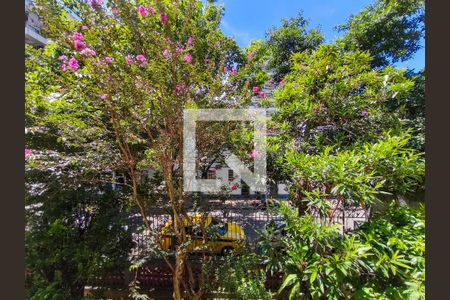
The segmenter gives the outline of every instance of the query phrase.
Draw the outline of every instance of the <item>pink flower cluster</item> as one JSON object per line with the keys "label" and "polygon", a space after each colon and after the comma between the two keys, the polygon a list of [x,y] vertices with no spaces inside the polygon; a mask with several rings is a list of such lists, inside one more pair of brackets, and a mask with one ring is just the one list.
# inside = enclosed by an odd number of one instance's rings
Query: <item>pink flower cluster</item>
{"label": "pink flower cluster", "polygon": [[252,90],[253,90],[254,93],[258,93],[259,91],[259,87],[258,86],[254,86]]}
{"label": "pink flower cluster", "polygon": [[87,46],[84,41],[84,38],[82,34],[77,32],[74,32],[73,34],[73,38],[74,48],[77,50],[82,50],[86,48]]}
{"label": "pink flower cluster", "polygon": [[89,5],[93,8],[96,9],[101,8],[102,4],[102,0],[88,0]]}
{"label": "pink flower cluster", "polygon": [[237,69],[234,67],[233,66],[231,73],[234,77],[235,76],[237,75]]}
{"label": "pink flower cluster", "polygon": [[160,21],[163,26],[165,26],[168,20],[168,19],[167,15],[161,13],[160,16]]}
{"label": "pink flower cluster", "polygon": [[141,5],[139,5],[138,10],[139,15],[142,17],[148,16],[147,15],[147,8],[146,10],[145,6]]}
{"label": "pink flower cluster", "polygon": [[138,13],[141,17],[145,17],[149,15],[153,15],[155,13],[155,9],[151,6],[150,5],[147,9],[144,5],[139,5],[138,8]]}
{"label": "pink flower cluster", "polygon": [[265,97],[265,94],[262,90],[259,94],[260,97],[263,98]]}
{"label": "pink flower cluster", "polygon": [[75,72],[79,68],[79,64],[77,60],[75,58],[71,57],[71,58],[67,60],[67,56],[63,55],[58,58],[63,63],[61,67],[62,71],[67,71],[65,70],[70,69]]}
{"label": "pink flower cluster", "polygon": [[84,55],[85,56],[92,57],[96,55],[96,52],[93,50],[89,48],[83,48],[85,49],[81,50],[80,54]]}
{"label": "pink flower cluster", "polygon": [[111,57],[107,56],[104,58],[105,63],[108,64],[112,63],[113,59]]}
{"label": "pink flower cluster", "polygon": [[79,68],[79,64],[77,60],[73,57],[69,59],[67,63],[68,67],[73,71],[75,71]]}
{"label": "pink flower cluster", "polygon": [[192,55],[188,53],[189,54],[185,54],[183,58],[185,62],[190,63],[192,62]]}
{"label": "pink flower cluster", "polygon": [[187,47],[192,47],[193,45],[193,38],[190,36],[187,41]]}
{"label": "pink flower cluster", "polygon": [[133,64],[133,59],[131,55],[127,55],[125,58],[126,64],[129,65]]}
{"label": "pink flower cluster", "polygon": [[163,54],[164,58],[169,59],[172,57],[172,54],[170,50],[169,49],[165,49],[163,52]]}
{"label": "pink flower cluster", "polygon": [[140,62],[139,66],[141,67],[145,67],[146,66],[148,62],[146,57],[144,55],[140,54],[136,56],[136,60]]}
{"label": "pink flower cluster", "polygon": [[186,89],[186,85],[183,83],[179,83],[181,84],[177,84],[177,86],[175,87],[175,91],[178,95],[179,94],[185,91]]}
{"label": "pink flower cluster", "polygon": [[79,51],[80,51],[81,54],[85,56],[92,57],[96,55],[96,52],[93,50],[87,47],[87,46],[84,40],[84,36],[80,33],[78,32],[74,32],[72,38],[73,36],[73,44],[75,49]]}
{"label": "pink flower cluster", "polygon": [[30,149],[25,148],[25,156],[27,156],[32,154],[32,150]]}

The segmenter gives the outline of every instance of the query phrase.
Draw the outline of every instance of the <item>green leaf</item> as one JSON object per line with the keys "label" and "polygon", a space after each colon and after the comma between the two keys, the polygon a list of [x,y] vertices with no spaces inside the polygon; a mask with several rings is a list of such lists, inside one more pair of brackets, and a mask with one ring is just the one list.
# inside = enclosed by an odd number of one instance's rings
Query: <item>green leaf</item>
{"label": "green leaf", "polygon": [[280,287],[278,291],[279,293],[285,288],[289,285],[291,285],[294,281],[298,279],[297,274],[289,274],[285,279]]}
{"label": "green leaf", "polygon": [[312,284],[315,280],[317,276],[318,272],[317,269],[314,269],[311,274],[310,277],[310,283]]}

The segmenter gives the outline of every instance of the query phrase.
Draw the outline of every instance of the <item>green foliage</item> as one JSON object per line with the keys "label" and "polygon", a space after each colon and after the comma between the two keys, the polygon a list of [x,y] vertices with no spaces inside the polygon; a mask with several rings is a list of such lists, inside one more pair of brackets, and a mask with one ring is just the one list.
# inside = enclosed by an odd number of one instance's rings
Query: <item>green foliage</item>
{"label": "green foliage", "polygon": [[[132,246],[131,233],[126,228],[124,199],[96,187],[83,186],[73,190],[57,183],[53,185],[47,184],[47,190],[38,195],[27,195],[27,203],[33,203],[27,206],[25,243],[26,249],[26,266],[31,272],[31,277],[27,285],[28,297],[39,299],[52,299],[50,295],[56,299],[67,299],[65,295],[70,294],[72,298],[79,298],[87,281],[97,276],[101,276],[109,272],[127,268],[127,259]],[[43,297],[43,293],[50,296]],[[41,179],[38,184],[43,184]]]}
{"label": "green foliage", "polygon": [[213,258],[207,265],[204,265],[205,272],[205,276],[210,279],[206,287],[211,292],[224,293],[238,300],[255,299],[272,299],[272,294],[265,287],[266,276],[264,271],[261,267],[261,261],[255,253],[247,252],[246,253],[230,254],[225,256]]}
{"label": "green foliage", "polygon": [[25,240],[26,250],[26,266],[32,275],[27,281],[27,294],[30,299],[59,299],[80,298],[87,280],[114,270],[126,268],[128,255],[132,245],[130,232],[125,229],[126,221],[125,214],[128,210],[126,192],[112,192],[106,183],[111,181],[111,174],[106,170],[119,169],[108,131],[98,125],[99,113],[84,105],[84,101],[74,101],[72,91],[64,91],[59,84],[58,75],[54,70],[60,67],[55,58],[59,50],[57,44],[51,43],[44,49],[38,50],[27,46],[25,99],[26,147],[32,149],[25,162],[25,184],[26,222]]}
{"label": "green foliage", "polygon": [[[270,229],[263,236],[263,240],[260,244],[264,258],[269,261],[268,270],[286,273],[280,291],[288,289],[290,299],[406,299],[424,299],[424,252],[425,248],[424,215],[423,208],[416,210],[392,204],[384,214],[375,217],[373,221],[364,225],[351,235],[341,235],[335,226],[323,225],[315,221],[311,215],[299,216],[298,212],[283,204],[278,211],[286,224],[283,235]],[[275,246],[273,240],[279,241]]]}
{"label": "green foliage", "polygon": [[277,111],[274,115],[274,121],[280,124],[280,134],[286,134],[287,140],[292,140],[301,151],[312,152],[319,150],[325,145],[332,145],[338,148],[348,146],[359,140],[374,141],[387,129],[400,129],[399,119],[394,112],[388,113],[386,106],[388,100],[405,95],[414,84],[404,76],[404,71],[389,67],[382,70],[372,70],[370,66],[371,58],[369,54],[361,52],[346,52],[334,45],[321,45],[317,50],[311,53],[300,53],[293,56],[294,64],[291,73],[287,76],[285,85],[275,93]]}
{"label": "green foliage", "polygon": [[332,199],[342,204],[362,205],[366,207],[380,197],[381,192],[402,195],[418,189],[423,184],[424,164],[420,154],[409,148],[408,141],[410,136],[405,133],[401,112],[388,108],[391,103],[407,96],[414,83],[404,75],[405,71],[389,67],[382,70],[373,70],[370,65],[371,56],[367,53],[357,51],[348,52],[335,45],[321,45],[317,50],[311,53],[294,54],[292,71],[286,78],[286,83],[275,92],[277,110],[273,115],[272,129],[280,135],[269,139],[269,151],[274,151],[277,157],[275,163],[290,187],[290,197],[303,212],[313,207],[331,218],[333,213],[328,200]]}
{"label": "green foliage", "polygon": [[[269,229],[268,233],[261,243],[263,257],[270,262],[268,271],[281,272],[285,274],[283,283],[280,287],[280,292],[285,289],[289,289],[289,299],[320,299],[324,297],[331,299],[345,298],[345,278],[358,275],[361,261],[368,250],[354,239],[342,239],[337,226],[322,226],[310,215],[300,217],[297,211],[283,204],[277,212],[282,216],[286,226],[284,234],[273,236],[273,231]],[[273,240],[278,240],[278,245],[274,246]],[[277,251],[272,251],[273,247]]]}
{"label": "green foliage", "polygon": [[409,143],[410,146],[415,149],[422,152],[425,150],[425,68],[421,71],[416,73],[410,71],[406,75],[414,81],[414,86],[404,97],[397,99],[393,99],[388,102],[388,109],[391,111],[398,111],[403,123],[405,127],[411,130],[411,139]]}
{"label": "green foliage", "polygon": [[244,76],[248,75],[246,74],[252,75],[250,83],[250,87],[257,86],[261,86],[265,84],[269,79],[269,75],[264,67],[267,63],[267,60],[270,59],[270,53],[268,49],[265,41],[261,40],[253,40],[250,44],[245,50],[247,57],[247,68],[244,69]]}
{"label": "green foliage", "polygon": [[283,19],[280,28],[272,27],[266,34],[267,42],[267,46],[270,52],[270,58],[268,64],[269,69],[273,70],[273,78],[277,83],[281,80],[291,71],[292,61],[292,56],[294,53],[298,53],[316,49],[320,44],[324,42],[324,37],[318,28],[307,30],[309,21],[303,17],[302,13],[299,13],[298,15],[289,19]]}
{"label": "green foliage", "polygon": [[39,300],[43,299],[50,300],[62,300],[71,298],[70,292],[66,289],[62,288],[63,284],[61,281],[61,278],[59,278],[50,283],[39,276],[33,276],[32,280],[31,278],[27,279],[25,285],[27,287],[26,294],[27,299],[34,300]]}
{"label": "green foliage", "polygon": [[327,147],[320,153],[316,155],[301,153],[291,150],[287,152],[285,157],[279,160],[279,164],[283,165],[286,172],[291,175],[291,195],[296,195],[300,201],[306,202],[306,207],[318,209],[323,216],[331,212],[329,206],[324,203],[328,199],[336,199],[346,205],[350,205],[367,207],[379,198],[379,193],[388,193],[396,195],[404,195],[410,192],[414,192],[424,179],[424,161],[420,154],[406,147],[409,139],[409,135],[397,136],[391,136],[387,135],[378,142],[373,144],[369,143],[351,150],[334,151],[333,147]]}
{"label": "green foliage", "polygon": [[356,289],[355,295],[361,298],[376,297],[380,294],[389,299],[425,299],[425,212],[423,206],[416,209],[401,207],[391,204],[386,212],[380,212],[371,222],[364,224],[354,233],[354,237],[370,248],[370,255],[364,260],[365,268],[360,278],[356,278],[352,281]]}
{"label": "green foliage", "polygon": [[367,51],[375,57],[371,66],[378,67],[384,67],[391,63],[408,60],[412,57],[417,50],[421,48],[420,43],[424,36],[425,0],[377,0],[374,5],[370,5],[357,14],[350,17],[346,24],[338,26],[338,29],[346,32],[342,41],[348,49],[355,50]]}
{"label": "green foliage", "polygon": [[[252,91],[254,85],[263,90],[272,79],[286,81],[275,91],[276,108],[270,128],[268,161],[271,179],[284,179],[290,186],[290,197],[305,213],[314,209],[331,220],[334,208],[329,200],[366,207],[386,193],[401,195],[414,191],[423,184],[424,163],[421,154],[411,149],[423,151],[424,113],[424,73],[412,76],[391,66],[374,70],[373,66],[386,66],[388,62],[407,59],[416,51],[421,35],[423,1],[379,1],[352,18],[342,29],[348,31],[343,39],[332,45],[321,45],[323,37],[318,29],[307,30],[308,22],[300,15],[267,32],[267,41],[256,41],[241,51],[234,40],[225,36],[219,29],[223,7],[195,0],[142,2],[147,7],[154,4],[155,13],[140,16],[135,1],[107,1],[103,7],[92,7],[82,0],[53,1],[36,0],[36,8],[45,24],[45,34],[53,40],[42,50],[26,47],[26,145],[33,153],[26,156],[27,266],[33,274],[27,285],[29,299],[66,299],[79,296],[85,280],[113,269],[125,268],[131,243],[124,216],[132,202],[143,212],[152,205],[171,206],[175,219],[184,213],[184,202],[192,197],[182,191],[182,148],[183,108],[243,107],[256,99],[261,106],[271,105],[270,101]],[[342,236],[337,228],[326,222],[319,223],[312,217],[282,205],[280,212],[286,222],[285,233],[265,232],[261,247],[268,271],[283,271],[286,275],[281,290],[289,290],[290,298],[318,299],[325,298],[423,298],[424,266],[423,212],[391,206],[386,214],[377,216],[353,234]],[[213,258],[204,268],[209,290],[228,293],[239,299],[270,299],[272,294],[264,288],[265,274],[255,253]],[[197,136],[200,152],[207,158],[201,168],[204,175],[226,142],[250,164],[252,133],[247,123],[243,128],[229,125],[202,127]],[[108,190],[112,171],[125,173],[128,180],[119,191]],[[187,272],[185,246],[177,249],[177,273],[181,282]],[[84,42],[96,55],[86,55],[74,47],[75,32],[82,34]],[[201,297],[201,286],[193,282],[184,282],[193,299]],[[178,245],[186,245],[184,227],[173,223]],[[151,180],[142,180],[136,175],[150,167],[156,172]],[[78,60],[78,68],[68,69],[64,56]],[[77,17],[68,16],[69,8]],[[143,54],[145,63],[136,59]],[[180,282],[173,291],[179,292]],[[414,137],[405,134],[407,128]]]}
{"label": "green foliage", "polygon": [[[241,83],[230,80],[225,68],[246,63],[241,51],[233,39],[224,36],[219,27],[223,11],[221,7],[195,0],[177,1],[143,1],[139,3],[121,0],[105,2],[100,6],[81,0],[54,1],[36,0],[34,8],[44,23],[43,33],[52,40],[42,51],[26,47],[26,75],[27,147],[34,153],[26,158],[27,176],[31,177],[27,190],[31,195],[36,185],[43,190],[42,199],[29,200],[38,203],[46,201],[56,204],[42,206],[43,213],[52,214],[48,221],[35,219],[36,224],[29,228],[33,234],[40,234],[33,242],[42,242],[33,255],[45,254],[45,246],[53,241],[44,238],[50,224],[56,224],[55,246],[65,236],[75,235],[71,253],[65,248],[57,250],[69,257],[65,273],[72,273],[73,277],[64,275],[63,283],[80,287],[89,268],[104,263],[100,260],[105,242],[101,237],[95,246],[90,242],[107,227],[117,237],[123,228],[120,215],[130,203],[138,208],[149,231],[155,235],[144,213],[153,205],[171,207],[177,220],[184,211],[184,204],[188,197],[182,190],[183,132],[183,108],[216,108],[229,106],[229,99],[235,99],[235,106],[240,106]],[[92,209],[95,213],[95,219],[104,226],[95,231],[87,230],[76,240],[77,213],[90,214]],[[112,182],[112,172],[125,174],[127,181],[122,184],[119,195],[104,190],[104,185]],[[180,289],[186,264],[176,264],[178,283],[173,287],[181,299]],[[175,222],[175,232],[180,246],[185,243],[184,227]],[[151,167],[157,174],[152,180],[141,180],[140,172]],[[112,249],[128,254],[129,246],[116,241],[117,247],[112,244]],[[111,208],[107,205],[114,205],[112,224],[103,223]],[[177,252],[182,263],[186,256],[186,248],[180,247]],[[206,130],[198,138],[212,137],[216,137]],[[148,11],[143,14],[137,9],[141,3]],[[197,286],[192,286],[189,291],[197,290]],[[120,242],[125,243],[126,239],[121,237]],[[123,269],[118,262],[116,268]],[[36,230],[42,225],[42,232]]]}

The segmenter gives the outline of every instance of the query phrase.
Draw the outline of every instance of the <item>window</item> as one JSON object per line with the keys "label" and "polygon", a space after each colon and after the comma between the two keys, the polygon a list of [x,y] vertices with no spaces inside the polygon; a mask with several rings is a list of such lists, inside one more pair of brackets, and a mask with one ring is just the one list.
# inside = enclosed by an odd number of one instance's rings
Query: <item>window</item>
{"label": "window", "polygon": [[219,221],[214,218],[212,218],[212,220],[209,226],[214,232],[219,234],[220,235],[224,235],[227,233],[228,229],[228,223],[224,223]]}
{"label": "window", "polygon": [[122,188],[125,183],[126,185],[126,179],[125,174],[113,172],[113,178],[112,189],[114,190],[118,190]]}
{"label": "window", "polygon": [[234,177],[234,173],[232,169],[229,169],[228,172],[228,179],[229,181],[233,181]]}

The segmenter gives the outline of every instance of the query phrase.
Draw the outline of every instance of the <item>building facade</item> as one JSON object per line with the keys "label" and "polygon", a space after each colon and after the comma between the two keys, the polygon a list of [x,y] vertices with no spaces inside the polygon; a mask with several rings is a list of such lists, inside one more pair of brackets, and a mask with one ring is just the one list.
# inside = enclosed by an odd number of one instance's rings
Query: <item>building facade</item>
{"label": "building facade", "polygon": [[31,1],[27,0],[25,3],[25,43],[33,46],[37,48],[45,46],[48,42],[48,39],[41,35],[42,23],[36,14],[31,11]]}

